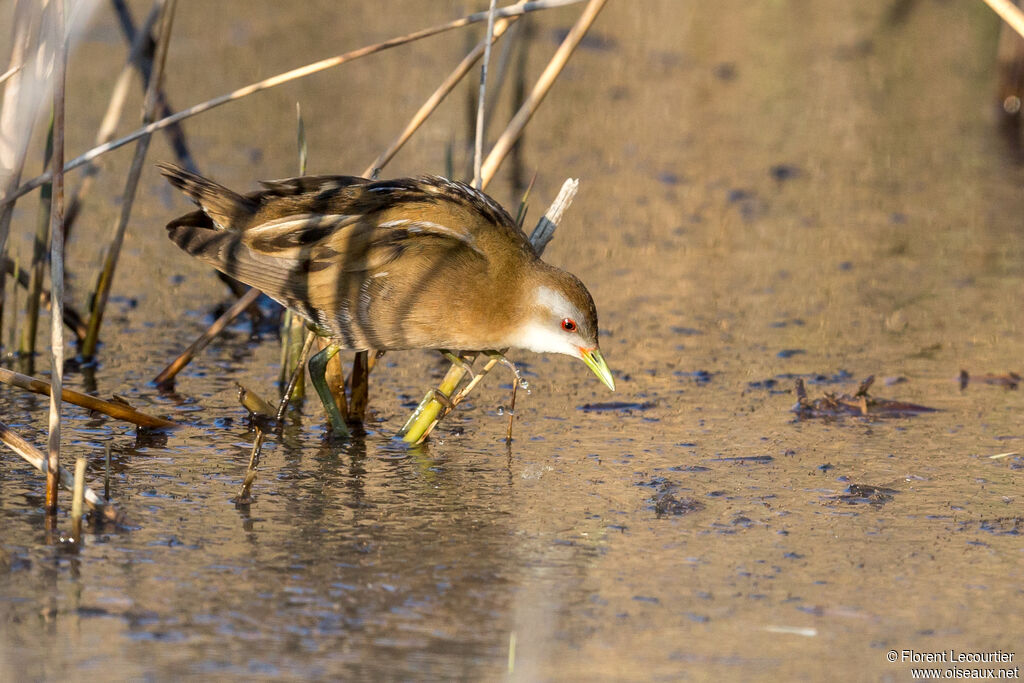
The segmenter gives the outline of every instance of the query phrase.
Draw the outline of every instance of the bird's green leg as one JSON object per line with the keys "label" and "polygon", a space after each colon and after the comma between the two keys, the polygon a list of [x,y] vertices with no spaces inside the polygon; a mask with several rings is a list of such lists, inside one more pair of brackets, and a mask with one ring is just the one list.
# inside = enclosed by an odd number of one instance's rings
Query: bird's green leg
{"label": "bird's green leg", "polygon": [[308,366],[312,382],[327,414],[331,428],[338,436],[349,437],[350,433],[345,422],[329,389],[325,375],[328,362],[342,349],[334,344],[330,344],[310,358]]}

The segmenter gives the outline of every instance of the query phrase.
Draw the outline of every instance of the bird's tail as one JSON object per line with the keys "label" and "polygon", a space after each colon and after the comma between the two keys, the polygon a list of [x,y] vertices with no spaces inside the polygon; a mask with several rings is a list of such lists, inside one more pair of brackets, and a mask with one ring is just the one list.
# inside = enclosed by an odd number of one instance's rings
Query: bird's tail
{"label": "bird's tail", "polygon": [[252,199],[239,194],[209,179],[192,173],[178,166],[167,163],[158,163],[157,167],[173,186],[179,189],[196,203],[213,222],[218,229],[244,229],[247,219],[251,217],[258,208],[257,203]]}

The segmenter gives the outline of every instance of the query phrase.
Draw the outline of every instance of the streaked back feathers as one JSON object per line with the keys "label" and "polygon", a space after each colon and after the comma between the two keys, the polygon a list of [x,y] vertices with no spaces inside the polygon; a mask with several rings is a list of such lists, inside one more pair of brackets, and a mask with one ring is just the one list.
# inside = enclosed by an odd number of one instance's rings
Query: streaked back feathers
{"label": "streaked back feathers", "polygon": [[[170,238],[186,252],[247,284],[254,286],[332,333],[340,345],[354,349],[447,348],[478,349],[497,347],[508,335],[512,312],[526,307],[520,285],[523,270],[547,270],[508,213],[491,198],[463,184],[436,177],[374,181],[348,176],[312,176],[263,182],[264,190],[244,195],[170,164],[159,164],[160,172],[201,207],[167,224]],[[439,320],[438,306],[446,310]],[[492,321],[481,327],[480,319]]]}

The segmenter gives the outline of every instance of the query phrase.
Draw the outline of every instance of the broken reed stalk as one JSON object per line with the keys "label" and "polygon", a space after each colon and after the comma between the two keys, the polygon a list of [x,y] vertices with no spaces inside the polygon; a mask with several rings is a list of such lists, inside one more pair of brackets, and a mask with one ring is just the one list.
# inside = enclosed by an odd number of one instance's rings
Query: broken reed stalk
{"label": "broken reed stalk", "polygon": [[[130,37],[131,43],[127,60],[115,84],[103,118],[94,140],[94,145],[101,145],[113,139],[128,95],[133,70],[142,58],[143,51],[149,43],[150,33],[161,15],[165,0],[156,0],[142,27]],[[88,193],[96,176],[99,172],[101,165],[100,159],[95,159],[86,164],[78,185],[68,198],[65,220],[65,226],[69,229],[78,216],[83,199]],[[148,87],[148,82],[143,87]]]}
{"label": "broken reed stalk", "polygon": [[[571,55],[606,3],[606,0],[591,0],[588,4],[553,56],[535,84],[533,89],[495,144],[481,168],[480,187],[486,187],[489,182],[555,81]],[[400,433],[407,442],[420,443],[430,432],[436,424],[443,406],[435,398],[432,390],[414,411]],[[457,387],[466,374],[465,368],[453,364],[447,372],[439,390],[443,391],[443,387]]]}
{"label": "broken reed stalk", "polygon": [[[556,199],[531,233],[529,241],[539,255],[543,253],[564,213],[576,195],[578,188],[578,181],[570,178],[565,181]],[[443,415],[442,411],[444,407],[435,397],[434,390],[430,390],[412,414],[399,433],[407,443],[422,443],[435,427]],[[492,358],[461,392],[455,395],[455,391],[467,373],[464,366],[453,363],[443,379],[437,390],[446,396],[453,397],[451,403],[453,407],[465,399],[468,394],[500,360]],[[464,355],[464,360],[470,364],[476,359],[476,353]],[[503,349],[498,352],[504,356],[508,349]],[[509,439],[511,432],[511,416],[510,416]]]}
{"label": "broken reed stalk", "polygon": [[[490,14],[485,11],[466,16],[456,20],[417,31],[297,68],[244,87],[165,117],[116,140],[94,147],[66,164],[64,170],[73,170],[102,155],[121,147],[142,137],[222,105],[303,77],[385,50],[485,20]],[[534,1],[499,9],[495,13],[496,18],[518,16],[531,12],[577,4],[584,0],[534,0]],[[0,206],[5,206],[51,179],[52,173],[46,172],[5,193],[0,199]]]}
{"label": "broken reed stalk", "polygon": [[[108,415],[113,418],[133,423],[141,427],[154,428],[175,428],[180,425],[165,419],[145,414],[123,404],[105,400],[62,387],[62,400],[81,407]],[[18,387],[37,394],[51,396],[51,385],[43,380],[18,373],[0,366],[0,383]]]}
{"label": "broken reed stalk", "polygon": [[72,496],[71,519],[72,527],[71,540],[76,543],[80,543],[82,536],[82,520],[84,491],[85,487],[84,481],[87,462],[84,457],[79,456],[76,460],[73,484]]}
{"label": "broken reed stalk", "polygon": [[[0,440],[40,472],[45,474],[47,470],[47,457],[4,423],[0,422]],[[108,521],[117,521],[118,517],[117,509],[113,504],[106,502],[88,487],[83,487],[83,498],[87,506]],[[59,468],[59,483],[67,490],[73,490],[74,476],[66,468]]]}
{"label": "broken reed stalk", "polygon": [[1009,0],[983,0],[989,7],[1019,34],[1024,38],[1024,12]]}
{"label": "broken reed stalk", "polygon": [[50,260],[52,305],[51,320],[51,373],[53,389],[50,393],[50,406],[48,426],[48,443],[46,509],[49,514],[55,514],[57,510],[57,499],[60,470],[59,464],[64,350],[63,325],[64,259],[63,195],[64,187],[64,108],[66,61],[66,47],[64,23],[63,2],[59,1],[51,4],[53,49],[55,53],[53,107],[54,130],[53,171],[50,233],[51,237],[51,256]]}
{"label": "broken reed stalk", "polygon": [[481,72],[475,129],[474,166],[474,181],[476,189],[481,189],[481,166],[483,155],[484,133],[484,114],[486,98],[487,71],[490,59],[492,39],[494,28],[494,16],[496,0],[490,0],[488,24],[485,42],[485,50],[484,59],[481,66]]}
{"label": "broken reed stalk", "polygon": [[[90,360],[95,354],[99,332],[124,238],[151,137],[145,134],[138,141],[122,197],[120,214],[107,248],[105,257],[92,298],[93,303],[87,333],[81,349],[82,357]],[[152,121],[156,108],[163,77],[171,30],[173,25],[176,0],[167,0],[162,13],[160,36],[157,44],[154,66],[145,95],[143,119],[144,126]]]}
{"label": "broken reed stalk", "polygon": [[492,148],[481,170],[481,178],[488,179],[492,177],[547,94],[570,57],[608,0],[590,0],[577,21],[561,44],[536,82],[533,89]]}
{"label": "broken reed stalk", "polygon": [[[31,374],[34,370],[34,361],[40,304],[42,296],[42,287],[50,230],[50,213],[52,197],[52,185],[48,183],[41,187],[36,232],[33,245],[30,279],[27,295],[25,316],[19,348],[19,353],[25,360],[25,366]],[[53,148],[53,117],[51,112],[44,152],[44,169],[51,167]]]}

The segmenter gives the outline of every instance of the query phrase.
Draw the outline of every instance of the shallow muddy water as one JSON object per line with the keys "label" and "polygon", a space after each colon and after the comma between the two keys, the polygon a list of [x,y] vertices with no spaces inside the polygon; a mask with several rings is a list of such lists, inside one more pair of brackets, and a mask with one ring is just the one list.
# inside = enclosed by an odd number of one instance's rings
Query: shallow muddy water
{"label": "shallow muddy water", "polygon": [[[429,353],[388,354],[373,375],[369,435],[346,445],[327,441],[319,406],[309,398],[279,437],[268,438],[251,507],[234,506],[253,438],[234,393],[237,381],[271,397],[280,353],[273,333],[239,322],[180,374],[174,392],[162,394],[148,382],[209,324],[229,294],[211,272],[168,243],[162,225],[189,208],[151,167],[143,176],[95,371],[69,368],[68,385],[124,396],[136,407],[186,424],[180,431],[153,434],[67,407],[64,450],[90,456],[90,485],[101,488],[104,447],[113,457],[112,497],[127,515],[124,528],[93,528],[77,553],[54,543],[43,525],[41,479],[9,451],[0,458],[0,680],[217,678],[622,680],[771,679],[908,680],[912,671],[901,652],[1012,652],[1013,661],[972,665],[1011,669],[1020,664],[1024,606],[1021,482],[1024,445],[1023,392],[981,381],[982,375],[1022,371],[1024,279],[1023,172],[994,123],[996,18],[981,2],[643,2],[612,1],[528,129],[524,159],[537,207],[549,203],[566,175],[581,178],[581,191],[544,257],[586,281],[600,309],[605,356],[616,375],[613,395],[578,361],[513,351],[532,388],[518,399],[514,444],[503,444],[509,377],[493,376],[422,448],[408,449],[392,436],[444,365]],[[462,54],[465,36],[451,34],[384,53],[235,103],[188,121],[184,130],[202,171],[239,190],[296,172],[294,102],[301,101],[310,147],[309,172],[358,173],[382,150]],[[166,85],[173,107],[184,107],[277,72],[477,9],[417,3],[305,3],[301,15],[277,3],[181,2]],[[71,64],[69,155],[89,147],[124,53],[116,25],[102,8]],[[71,299],[82,309],[131,153],[113,153],[69,245]],[[794,419],[795,378],[804,378],[810,398],[851,393],[873,373],[872,395],[934,407],[940,412],[890,419]],[[383,175],[443,172],[445,144],[465,141],[465,91],[459,91]],[[2,419],[42,448],[47,438],[43,398],[0,389]],[[536,17],[529,67],[536,75],[579,11],[566,8]],[[34,223],[35,201],[19,203],[12,242],[24,250]],[[508,207],[516,204],[506,170],[490,189]],[[172,159],[165,137],[155,137],[149,159]]]}

